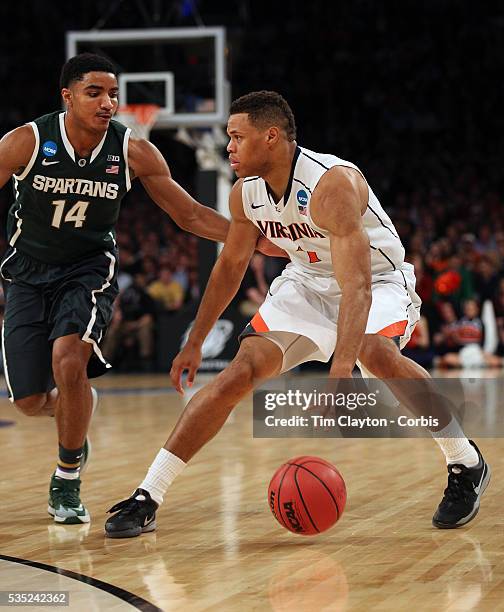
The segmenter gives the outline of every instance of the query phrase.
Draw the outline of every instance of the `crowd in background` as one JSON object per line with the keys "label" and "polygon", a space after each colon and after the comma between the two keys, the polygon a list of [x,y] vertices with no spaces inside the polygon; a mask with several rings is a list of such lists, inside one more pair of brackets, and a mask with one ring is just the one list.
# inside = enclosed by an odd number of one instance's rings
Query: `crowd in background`
{"label": "crowd in background", "polygon": [[[407,353],[428,367],[434,364],[448,367],[459,364],[467,346],[481,346],[480,359],[488,365],[500,365],[504,352],[504,231],[502,162],[504,142],[499,76],[504,68],[504,8],[451,0],[418,4],[408,0],[400,5],[360,0],[350,3],[306,3],[299,0],[279,4],[241,0],[232,2],[197,0],[169,3],[172,8],[157,13],[156,21],[139,23],[132,2],[103,23],[106,28],[179,26],[195,26],[195,13],[205,25],[226,25],[229,50],[229,72],[234,97],[255,89],[277,89],[290,101],[297,119],[299,144],[315,150],[330,152],[358,164],[394,222],[406,248],[407,258],[415,266],[418,292],[423,301],[422,318]],[[158,313],[174,313],[200,297],[197,257],[197,239],[180,231],[136,188],[125,202],[118,228],[121,270],[121,292],[106,351],[116,355],[127,337],[139,346],[145,368],[150,368],[153,352],[153,331]],[[51,10],[51,28],[41,28],[37,40],[44,53],[35,54],[25,38],[30,18],[37,31],[39,16],[26,14],[20,5],[8,5],[26,25],[10,35],[18,36],[0,62],[0,77],[11,84],[3,90],[0,132],[59,107],[56,66],[64,59],[64,30],[92,28],[108,10],[108,2],[60,5],[56,12],[51,3],[43,5],[44,19]],[[266,294],[269,281],[281,270],[282,262],[255,255],[235,304],[245,316],[251,316]],[[194,154],[165,134],[160,146],[176,179],[193,192]],[[0,206],[4,218],[13,195],[9,186],[0,193]],[[25,96],[28,89],[38,95]]]}

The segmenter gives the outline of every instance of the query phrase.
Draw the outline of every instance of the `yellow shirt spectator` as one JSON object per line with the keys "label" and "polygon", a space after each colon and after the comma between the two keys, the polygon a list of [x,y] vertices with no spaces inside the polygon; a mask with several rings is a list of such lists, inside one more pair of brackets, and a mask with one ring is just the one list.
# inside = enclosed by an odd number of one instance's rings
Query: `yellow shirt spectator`
{"label": "yellow shirt spectator", "polygon": [[158,280],[152,282],[148,287],[148,292],[151,297],[162,305],[163,308],[170,311],[179,309],[183,302],[184,298],[184,291],[182,287],[178,282],[173,280],[172,273],[169,268],[161,268]]}

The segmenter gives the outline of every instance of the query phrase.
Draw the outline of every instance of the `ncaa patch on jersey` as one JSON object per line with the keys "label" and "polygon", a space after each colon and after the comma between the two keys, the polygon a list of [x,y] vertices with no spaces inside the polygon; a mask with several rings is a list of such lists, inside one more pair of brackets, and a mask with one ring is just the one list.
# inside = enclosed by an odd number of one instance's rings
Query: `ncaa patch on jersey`
{"label": "ncaa patch on jersey", "polygon": [[53,141],[45,141],[42,146],[42,150],[43,154],[47,157],[53,157],[57,152],[57,148],[58,150],[57,144]]}
{"label": "ncaa patch on jersey", "polygon": [[298,210],[300,214],[305,215],[307,214],[308,196],[308,194],[303,190],[299,190],[296,195],[296,197],[298,205]]}
{"label": "ncaa patch on jersey", "polygon": [[119,162],[120,160],[120,156],[116,155],[109,154],[107,157],[107,161]]}

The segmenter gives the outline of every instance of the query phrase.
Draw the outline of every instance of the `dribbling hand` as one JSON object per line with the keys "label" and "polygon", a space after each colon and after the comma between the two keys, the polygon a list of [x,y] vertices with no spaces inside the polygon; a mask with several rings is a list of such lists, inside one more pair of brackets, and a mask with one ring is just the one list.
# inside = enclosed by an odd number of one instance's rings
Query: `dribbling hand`
{"label": "dribbling hand", "polygon": [[185,370],[188,370],[187,380],[186,382],[188,387],[192,386],[197,371],[201,363],[202,357],[201,346],[187,343],[174,359],[170,372],[170,377],[177,392],[183,395],[184,391],[182,384],[182,376]]}

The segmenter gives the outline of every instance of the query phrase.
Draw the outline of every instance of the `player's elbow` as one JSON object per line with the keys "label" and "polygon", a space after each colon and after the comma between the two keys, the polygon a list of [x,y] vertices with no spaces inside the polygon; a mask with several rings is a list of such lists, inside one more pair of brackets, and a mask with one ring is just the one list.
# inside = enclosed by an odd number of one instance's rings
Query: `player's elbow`
{"label": "player's elbow", "polygon": [[220,255],[219,254],[218,263],[222,274],[229,284],[240,284],[244,276],[250,260],[250,256],[247,257],[246,254],[238,253],[235,252],[231,253],[224,248]]}
{"label": "player's elbow", "polygon": [[178,226],[185,231],[189,232],[201,237],[205,237],[207,228],[202,213],[203,206],[199,204],[195,203],[186,211],[184,215],[180,215],[178,219],[174,219]]}
{"label": "player's elbow", "polygon": [[186,216],[178,216],[172,215],[172,219],[179,228],[184,231],[198,235],[198,233],[195,229],[191,218],[189,218]]}
{"label": "player's elbow", "polygon": [[197,235],[201,235],[199,230],[199,226],[197,216],[192,208],[189,208],[189,210],[177,211],[171,214],[172,219],[180,229]]}

